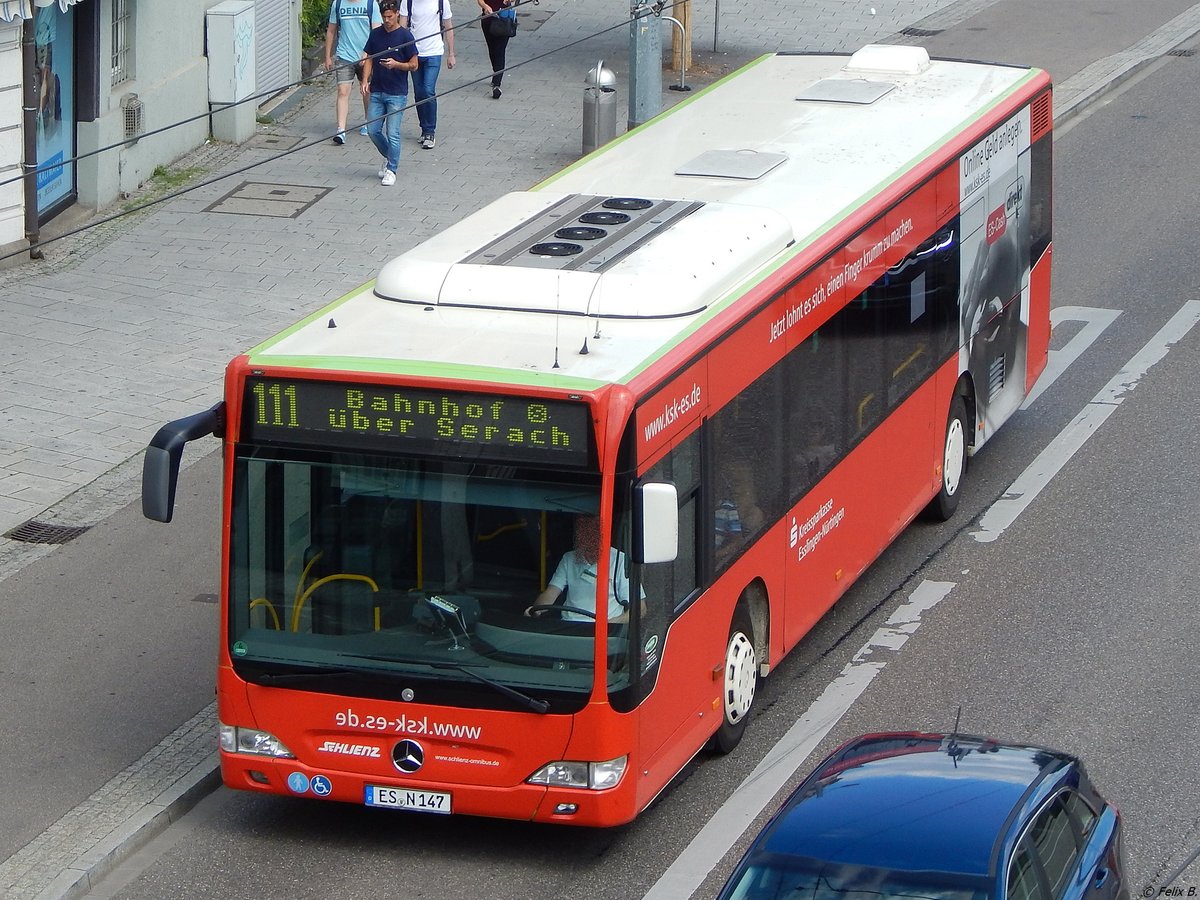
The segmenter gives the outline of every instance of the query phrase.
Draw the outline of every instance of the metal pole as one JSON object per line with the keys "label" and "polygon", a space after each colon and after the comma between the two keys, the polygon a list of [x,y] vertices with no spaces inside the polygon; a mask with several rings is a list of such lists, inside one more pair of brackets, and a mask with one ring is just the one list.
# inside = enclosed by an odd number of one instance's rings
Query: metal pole
{"label": "metal pole", "polygon": [[32,18],[23,20],[21,41],[23,80],[22,103],[23,153],[23,184],[25,236],[29,245],[29,256],[36,261],[44,256],[38,244],[40,238],[37,196],[37,117],[39,106],[39,89],[34,40],[35,22]]}
{"label": "metal pole", "polygon": [[[686,53],[680,53],[680,81],[678,86],[672,85],[669,89],[679,91],[690,91],[690,88],[685,84],[686,68]],[[683,25],[679,20],[669,16],[662,16],[663,19],[670,22],[678,28],[681,39],[681,44],[686,38],[686,31]]]}
{"label": "metal pole", "polygon": [[598,149],[601,144],[600,127],[600,114],[601,86],[603,67],[603,59],[599,58],[595,70],[595,76],[591,89],[593,92],[594,105],[593,103],[593,138],[595,145],[594,149]]}
{"label": "metal pole", "polygon": [[713,41],[713,53],[717,52],[718,46],[718,33],[720,13],[720,0],[715,0],[714,32]]}
{"label": "metal pole", "polygon": [[630,82],[628,128],[631,129],[647,121],[662,110],[662,67],[661,24],[654,7],[640,0],[631,0]]}

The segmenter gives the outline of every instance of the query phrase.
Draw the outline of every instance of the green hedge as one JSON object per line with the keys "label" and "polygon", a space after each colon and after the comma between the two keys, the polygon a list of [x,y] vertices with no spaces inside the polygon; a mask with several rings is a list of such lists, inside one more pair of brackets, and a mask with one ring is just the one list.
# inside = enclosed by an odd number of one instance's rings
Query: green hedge
{"label": "green hedge", "polygon": [[330,0],[303,0],[301,12],[301,31],[302,45],[307,48],[319,43],[323,42],[328,21],[330,5]]}

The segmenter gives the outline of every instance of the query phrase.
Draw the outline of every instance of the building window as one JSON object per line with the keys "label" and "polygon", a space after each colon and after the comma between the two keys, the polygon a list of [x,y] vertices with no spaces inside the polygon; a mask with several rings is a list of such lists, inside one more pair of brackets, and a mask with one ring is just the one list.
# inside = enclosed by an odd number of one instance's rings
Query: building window
{"label": "building window", "polygon": [[133,16],[134,0],[112,0],[112,50],[111,85],[115,87],[133,78]]}

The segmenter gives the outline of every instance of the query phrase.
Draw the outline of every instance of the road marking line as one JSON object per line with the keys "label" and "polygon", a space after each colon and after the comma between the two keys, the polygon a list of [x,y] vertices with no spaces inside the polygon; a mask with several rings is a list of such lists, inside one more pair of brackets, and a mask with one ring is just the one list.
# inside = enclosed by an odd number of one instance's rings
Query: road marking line
{"label": "road marking line", "polygon": [[999,538],[1073,456],[1112,414],[1154,364],[1163,359],[1175,343],[1182,339],[1200,319],[1200,301],[1192,300],[1185,303],[1151,340],[1128,362],[1011,484],[1003,496],[984,512],[979,521],[979,528],[969,533],[978,542],[989,543]]}
{"label": "road marking line", "polygon": [[1062,349],[1049,351],[1047,365],[1020,408],[1026,409],[1089,347],[1095,342],[1112,322],[1121,314],[1120,310],[1068,306],[1053,309],[1050,316],[1052,330],[1064,322],[1079,321],[1086,323]]}
{"label": "road marking line", "polygon": [[922,615],[946,597],[956,585],[952,582],[927,581],[921,581],[908,598],[875,633],[720,808],[646,894],[644,900],[680,900],[691,895],[820,743],[887,664],[919,627]]}

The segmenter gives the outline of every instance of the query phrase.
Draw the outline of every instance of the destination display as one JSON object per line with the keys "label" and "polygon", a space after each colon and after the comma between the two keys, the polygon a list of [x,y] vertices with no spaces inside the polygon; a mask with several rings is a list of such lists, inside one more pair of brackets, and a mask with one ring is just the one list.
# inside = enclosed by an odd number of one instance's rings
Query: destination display
{"label": "destination display", "polygon": [[242,441],[322,446],[368,451],[429,453],[440,455],[486,456],[497,460],[582,466],[589,462],[590,434],[588,407],[584,403],[526,397],[290,379],[250,378],[246,382],[241,431]]}

